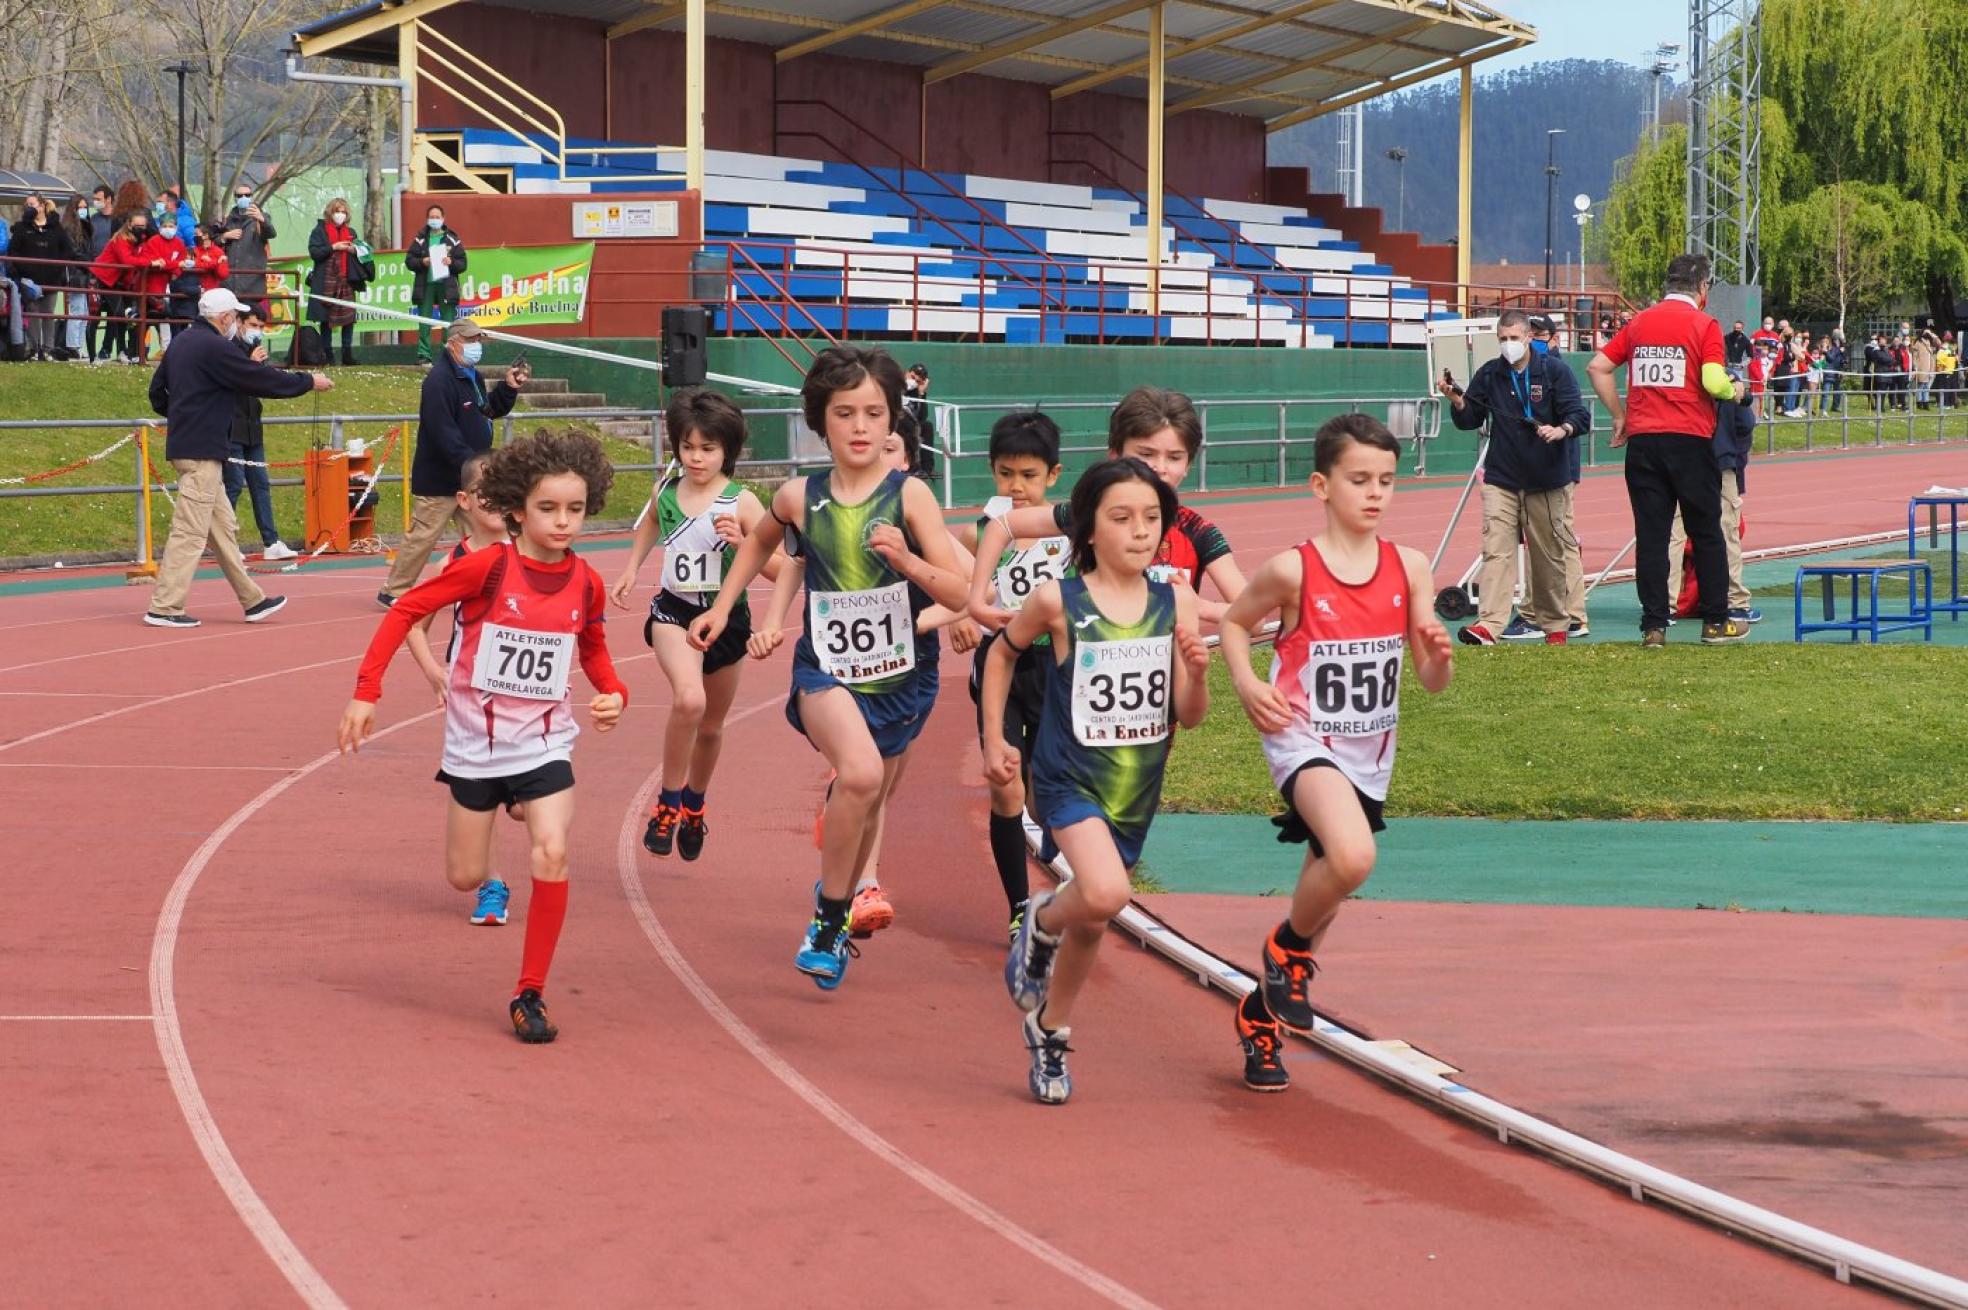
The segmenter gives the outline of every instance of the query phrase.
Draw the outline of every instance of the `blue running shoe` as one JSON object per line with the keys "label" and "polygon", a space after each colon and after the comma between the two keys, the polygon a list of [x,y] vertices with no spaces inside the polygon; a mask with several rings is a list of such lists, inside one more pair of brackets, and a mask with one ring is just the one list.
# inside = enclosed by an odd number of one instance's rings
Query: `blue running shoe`
{"label": "blue running shoe", "polygon": [[488,879],[478,888],[476,904],[469,921],[474,925],[501,926],[507,922],[510,893],[507,883],[494,879]]}
{"label": "blue running shoe", "polygon": [[1739,623],[1752,624],[1761,622],[1764,616],[1760,610],[1753,607],[1731,608],[1728,613],[1729,618]]}
{"label": "blue running shoe", "polygon": [[1038,914],[1056,893],[1045,892],[1034,895],[1030,900],[1020,928],[1008,954],[1004,974],[1009,995],[1019,1009],[1030,1014],[1040,1009],[1046,998],[1059,939],[1046,934],[1038,928]]}
{"label": "blue running shoe", "polygon": [[1543,629],[1532,623],[1521,614],[1511,620],[1499,635],[1500,639],[1506,641],[1543,641],[1546,635]]}
{"label": "blue running shoe", "polygon": [[1044,1104],[1063,1104],[1070,1098],[1072,1087],[1071,1077],[1066,1062],[1066,1056],[1072,1049],[1068,1043],[1071,1029],[1067,1026],[1048,1033],[1039,1023],[1038,1012],[1025,1013],[1022,1026],[1026,1044],[1032,1058],[1028,1084],[1035,1099]]}
{"label": "blue running shoe", "polygon": [[810,976],[822,990],[834,990],[842,983],[850,958],[858,958],[859,951],[849,936],[850,919],[838,925],[826,925],[817,913],[810,922],[795,960],[796,968]]}

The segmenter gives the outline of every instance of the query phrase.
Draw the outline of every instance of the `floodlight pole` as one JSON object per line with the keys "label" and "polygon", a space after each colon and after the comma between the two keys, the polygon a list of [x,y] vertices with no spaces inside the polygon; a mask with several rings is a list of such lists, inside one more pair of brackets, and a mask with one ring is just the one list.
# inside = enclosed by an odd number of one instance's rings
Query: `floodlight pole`
{"label": "floodlight pole", "polygon": [[1405,231],[1405,176],[1404,165],[1409,153],[1405,147],[1396,146],[1385,151],[1387,157],[1397,165],[1397,212],[1396,231]]}
{"label": "floodlight pole", "polygon": [[1548,157],[1545,173],[1547,177],[1547,206],[1544,251],[1544,276],[1542,285],[1548,297],[1552,282],[1553,260],[1553,229],[1556,180],[1561,171],[1555,162],[1555,137],[1564,134],[1566,129],[1547,129]]}
{"label": "floodlight pole", "polygon": [[185,193],[188,189],[186,138],[186,77],[197,70],[187,62],[181,61],[165,67],[163,71],[176,76],[177,86],[177,174],[175,181],[179,189],[181,202],[189,203]]}

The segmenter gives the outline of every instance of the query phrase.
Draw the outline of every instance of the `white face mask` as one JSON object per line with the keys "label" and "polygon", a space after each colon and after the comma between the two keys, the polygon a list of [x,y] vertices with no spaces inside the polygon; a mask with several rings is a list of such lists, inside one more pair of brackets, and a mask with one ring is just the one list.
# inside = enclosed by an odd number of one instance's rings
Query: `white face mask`
{"label": "white face mask", "polygon": [[251,206],[252,202],[252,196],[249,194],[236,196],[236,208],[243,210]]}
{"label": "white face mask", "polygon": [[224,336],[228,339],[233,339],[237,337],[240,331],[238,321],[235,319],[228,323],[223,332]]}
{"label": "white face mask", "polygon": [[1514,366],[1523,360],[1528,351],[1527,343],[1520,340],[1506,340],[1501,343],[1502,356],[1506,362]]}
{"label": "white face mask", "polygon": [[343,212],[338,212],[332,215],[332,219],[335,224],[339,226],[346,226],[348,219],[347,213]]}
{"label": "white face mask", "polygon": [[243,330],[241,334],[245,342],[250,345],[256,345],[262,340],[263,332],[259,329],[248,328]]}
{"label": "white face mask", "polygon": [[483,343],[475,341],[464,343],[461,349],[461,362],[468,366],[475,366],[481,361],[483,353]]}
{"label": "white face mask", "polygon": [[432,218],[428,220],[428,227],[434,231],[443,229],[445,223],[443,218]]}
{"label": "white face mask", "polygon": [[174,239],[177,235],[177,229],[175,226],[167,225],[160,228],[160,234],[167,239]]}

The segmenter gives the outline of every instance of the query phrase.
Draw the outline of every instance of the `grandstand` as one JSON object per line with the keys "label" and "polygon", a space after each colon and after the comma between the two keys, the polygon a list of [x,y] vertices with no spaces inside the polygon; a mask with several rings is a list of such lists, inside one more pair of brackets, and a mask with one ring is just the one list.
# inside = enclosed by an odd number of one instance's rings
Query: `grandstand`
{"label": "grandstand", "polygon": [[566,210],[536,203],[561,197],[670,200],[680,207],[673,235],[601,243],[581,335],[621,336],[661,304],[708,298],[685,280],[701,250],[729,256],[730,276],[713,312],[717,334],[775,339],[897,337],[1031,344],[1112,343],[1242,344],[1309,349],[1422,345],[1427,321],[1467,307],[1467,246],[1428,247],[1305,192],[1304,171],[1266,168],[1267,132],[1455,70],[1467,81],[1473,64],[1535,40],[1535,31],[1470,0],[1127,0],[755,3],[564,0],[521,8],[504,0],[375,0],[297,31],[296,53],[390,66],[406,107],[407,216],[435,196],[508,244],[567,240]]}

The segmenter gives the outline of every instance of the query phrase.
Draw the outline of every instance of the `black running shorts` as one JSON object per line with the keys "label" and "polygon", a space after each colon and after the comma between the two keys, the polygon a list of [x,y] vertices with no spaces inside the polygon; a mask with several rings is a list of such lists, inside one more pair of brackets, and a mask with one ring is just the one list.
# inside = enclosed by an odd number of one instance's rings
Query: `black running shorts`
{"label": "black running shorts", "polygon": [[575,780],[570,761],[562,759],[549,762],[519,774],[493,778],[459,778],[440,769],[435,779],[449,785],[453,799],[463,808],[480,813],[492,811],[505,805],[543,798],[573,788]]}
{"label": "black running shorts", "polygon": [[[1322,858],[1325,853],[1321,843],[1297,812],[1292,797],[1299,775],[1309,768],[1331,768],[1338,772],[1338,766],[1332,759],[1317,758],[1306,761],[1293,771],[1280,789],[1286,810],[1271,821],[1280,830],[1277,840],[1282,843],[1308,843],[1314,858]],[[1373,833],[1385,832],[1384,801],[1369,797],[1355,786],[1354,791]]]}
{"label": "black running shorts", "polygon": [[[746,656],[746,646],[753,629],[749,605],[741,605],[733,610],[723,632],[704,654],[703,673],[708,676],[736,664]],[[645,642],[653,646],[653,629],[658,623],[686,628],[708,610],[709,606],[701,606],[660,589],[654,597],[644,630]]]}

